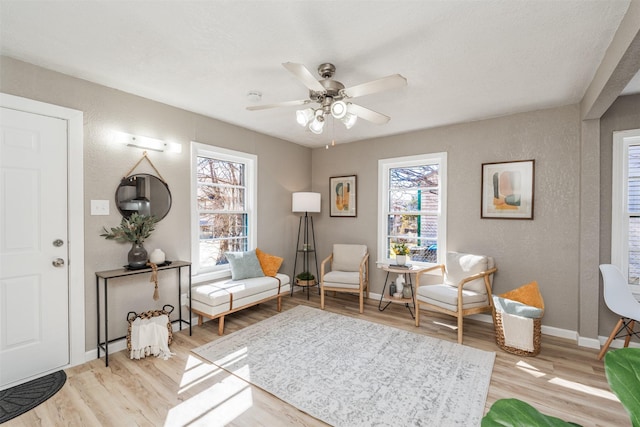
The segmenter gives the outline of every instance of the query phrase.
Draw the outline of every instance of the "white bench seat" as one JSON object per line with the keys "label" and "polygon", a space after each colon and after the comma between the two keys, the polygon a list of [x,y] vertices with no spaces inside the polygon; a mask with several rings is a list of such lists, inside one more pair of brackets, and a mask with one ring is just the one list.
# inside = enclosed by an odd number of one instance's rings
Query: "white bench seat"
{"label": "white bench seat", "polygon": [[285,274],[278,273],[275,277],[267,276],[238,280],[226,279],[194,285],[191,291],[191,311],[198,315],[198,325],[202,325],[203,317],[214,319],[219,318],[219,335],[223,335],[224,329],[224,316],[229,314],[272,299],[277,299],[277,310],[281,312],[281,296],[290,292],[290,277]]}

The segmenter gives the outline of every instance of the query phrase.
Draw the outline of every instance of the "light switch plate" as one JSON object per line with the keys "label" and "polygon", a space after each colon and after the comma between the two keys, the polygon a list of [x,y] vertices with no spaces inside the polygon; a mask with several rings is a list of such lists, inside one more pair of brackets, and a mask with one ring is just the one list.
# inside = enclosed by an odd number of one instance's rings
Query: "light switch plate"
{"label": "light switch plate", "polygon": [[109,215],[109,200],[91,200],[91,215]]}

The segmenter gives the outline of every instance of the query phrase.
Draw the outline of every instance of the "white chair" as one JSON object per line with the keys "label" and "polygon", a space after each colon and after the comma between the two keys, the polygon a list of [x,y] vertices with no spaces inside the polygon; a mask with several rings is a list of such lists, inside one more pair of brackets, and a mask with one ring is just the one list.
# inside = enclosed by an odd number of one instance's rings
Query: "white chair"
{"label": "white chair", "polygon": [[604,264],[599,266],[603,279],[603,286],[605,303],[609,309],[620,317],[620,318],[603,347],[598,355],[598,360],[601,360],[614,338],[626,337],[624,347],[628,347],[632,335],[639,336],[639,332],[633,332],[635,321],[640,321],[640,303],[634,297],[626,279],[616,266],[609,264]]}
{"label": "white chair", "polygon": [[321,298],[321,309],[324,309],[326,291],[357,293],[359,296],[359,312],[363,314],[364,306],[364,297],[368,298],[369,288],[369,254],[366,245],[350,244],[333,244],[333,253],[323,260],[321,266],[321,280],[320,284]]}
{"label": "white chair", "polygon": [[[453,252],[447,252],[445,264],[439,265],[420,271],[416,278],[415,307],[415,325],[419,327],[420,317],[420,307],[457,317],[458,343],[463,343],[463,318],[468,315],[490,311],[493,307],[492,290],[492,275],[497,271],[493,257]],[[420,285],[420,277],[425,273],[439,268],[442,279],[441,283],[429,285]]]}

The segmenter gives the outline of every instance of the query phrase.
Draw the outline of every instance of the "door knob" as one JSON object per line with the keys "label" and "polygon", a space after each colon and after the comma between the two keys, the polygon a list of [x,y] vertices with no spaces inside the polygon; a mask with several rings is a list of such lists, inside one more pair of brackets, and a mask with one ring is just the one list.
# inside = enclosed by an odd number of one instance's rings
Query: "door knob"
{"label": "door knob", "polygon": [[61,267],[65,265],[64,259],[60,258],[58,258],[51,262],[54,267]]}

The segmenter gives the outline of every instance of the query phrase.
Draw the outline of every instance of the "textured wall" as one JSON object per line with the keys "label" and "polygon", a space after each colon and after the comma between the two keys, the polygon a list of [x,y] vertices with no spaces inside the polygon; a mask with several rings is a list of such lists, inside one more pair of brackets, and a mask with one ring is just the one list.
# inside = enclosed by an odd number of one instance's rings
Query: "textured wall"
{"label": "textured wall", "polygon": [[[600,179],[600,263],[609,263],[611,259],[611,212],[612,202],[611,197],[612,175],[613,132],[640,128],[640,95],[619,97],[603,116],[600,122],[600,154],[600,166],[601,170]],[[600,291],[600,312],[599,335],[608,336],[618,319],[606,306]]]}
{"label": "textured wall", "polygon": [[[128,245],[107,241],[99,236],[103,226],[117,226],[121,219],[113,200],[119,181],[142,156],[143,150],[112,144],[111,131],[116,130],[182,143],[182,154],[149,152],[149,157],[169,186],[173,199],[171,212],[158,224],[155,233],[144,243],[147,249],[162,248],[170,259],[190,260],[190,140],[255,154],[258,158],[258,208],[260,212],[258,227],[258,246],[268,252],[283,255],[286,259],[283,269],[288,270],[293,258],[291,244],[295,239],[294,233],[298,218],[291,212],[291,192],[310,190],[311,153],[309,149],[163,104],[51,71],[5,57],[0,57],[0,91],[6,93],[84,111],[85,290],[86,310],[86,350],[94,350],[96,340],[95,271],[114,269],[126,264]],[[176,305],[175,275],[173,271],[160,273],[160,302],[152,301],[153,285],[139,278],[114,281],[110,288],[109,316],[113,321],[110,337],[126,334],[126,315],[128,311],[142,311],[158,307],[165,303]],[[90,216],[91,199],[110,200],[110,216]],[[146,161],[135,172],[156,174]]]}
{"label": "textured wall", "polygon": [[[333,242],[362,242],[369,246],[374,262],[377,251],[377,163],[379,159],[443,151],[448,152],[448,250],[487,254],[495,257],[499,270],[495,278],[495,292],[503,292],[533,280],[538,280],[547,306],[543,324],[573,330],[577,329],[578,306],[579,238],[580,126],[578,105],[531,112],[337,146],[328,150],[316,148],[313,152],[313,190],[323,193],[323,212],[315,222],[321,238],[319,242],[321,257],[329,254]],[[481,163],[520,160],[535,159],[535,193],[534,220],[480,219]],[[358,218],[330,218],[328,212],[328,184],[329,176],[356,174],[358,178]],[[372,268],[372,291],[380,294],[384,279],[382,271]]]}
{"label": "textured wall", "polygon": [[[182,142],[184,151],[180,155],[150,152],[149,156],[169,185],[173,195],[173,209],[148,242],[148,248],[162,247],[170,258],[190,259],[189,220],[188,143],[192,140],[257,154],[259,158],[259,203],[258,246],[286,257],[283,272],[291,274],[297,217],[291,213],[291,192],[309,190],[322,192],[322,213],[314,215],[320,260],[330,252],[333,242],[362,242],[369,246],[375,262],[377,218],[377,159],[429,152],[448,151],[448,249],[490,254],[496,257],[499,269],[495,279],[495,291],[502,292],[532,280],[539,281],[547,306],[543,324],[576,331],[579,308],[579,243],[580,123],[577,105],[538,111],[337,146],[333,148],[311,150],[202,116],[0,56],[0,91],[83,111],[85,115],[84,173],[85,177],[85,274],[87,350],[93,349],[95,340],[95,271],[114,268],[125,263],[127,247],[99,238],[102,226],[118,225],[120,219],[112,199],[119,180],[140,158],[142,150],[111,145],[109,131],[116,129]],[[481,162],[536,159],[535,220],[529,221],[479,219]],[[640,127],[640,96],[619,98],[601,121],[601,262],[609,261],[610,229],[611,141],[611,131]],[[349,174],[358,175],[358,218],[330,218],[328,212],[328,177]],[[124,318],[127,311],[154,306],[151,284],[122,282],[123,286],[114,287],[110,318]],[[111,200],[111,216],[89,216],[89,202],[93,199]],[[161,302],[173,303],[172,276],[161,277]],[[611,315],[601,302],[600,335],[607,335],[612,325]],[[384,277],[372,263],[372,289],[380,293]],[[136,171],[152,172],[146,166]]]}

